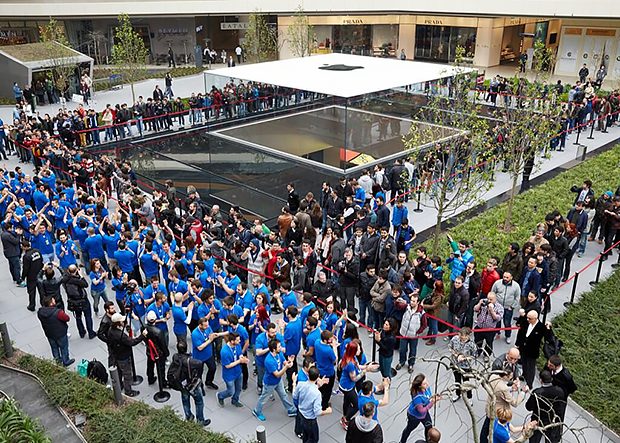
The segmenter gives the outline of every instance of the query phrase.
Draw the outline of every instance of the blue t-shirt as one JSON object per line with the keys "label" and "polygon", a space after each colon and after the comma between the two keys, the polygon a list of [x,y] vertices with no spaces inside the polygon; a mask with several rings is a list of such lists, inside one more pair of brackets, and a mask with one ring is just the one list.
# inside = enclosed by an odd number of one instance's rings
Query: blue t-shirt
{"label": "blue t-shirt", "polygon": [[307,318],[311,309],[316,307],[314,303],[315,302],[311,302],[307,305],[306,305],[302,308],[299,316],[301,320],[301,324],[305,326]]}
{"label": "blue t-shirt", "polygon": [[309,380],[309,377],[307,373],[306,373],[303,369],[303,368],[298,371],[297,383],[306,382]]}
{"label": "blue t-shirt", "polygon": [[[57,242],[55,249],[60,262],[60,267],[63,269],[67,269],[70,265],[78,263],[73,251],[75,246],[74,242],[68,238],[65,243]],[[63,256],[60,255],[63,254]]]}
{"label": "blue t-shirt", "polygon": [[324,330],[334,331],[333,330],[334,326],[338,320],[338,315],[332,312],[331,314],[327,313],[325,313],[325,314],[322,321],[322,326]]}
{"label": "blue t-shirt", "polygon": [[198,346],[200,346],[206,342],[209,338],[210,334],[214,333],[208,325],[207,328],[203,331],[198,327],[195,328],[191,335],[193,349],[192,352],[192,357],[196,359],[204,362],[211,358],[213,354],[213,348],[211,343],[206,346],[201,350],[198,350]]}
{"label": "blue t-shirt", "polygon": [[183,335],[187,333],[187,324],[185,323],[187,316],[183,308],[175,305],[173,305],[171,309],[172,311],[172,315],[174,323],[173,324],[173,332],[178,335]]}
{"label": "blue t-shirt", "polygon": [[188,286],[186,282],[182,280],[179,279],[179,281],[175,283],[175,282],[171,280],[168,285],[168,289],[171,295],[172,298],[176,292],[181,292],[179,293],[185,294],[188,290]]}
{"label": "blue t-shirt", "polygon": [[51,234],[46,230],[44,234],[38,233],[32,237],[32,246],[34,249],[38,249],[41,254],[50,254],[54,253],[53,242]]}
{"label": "blue t-shirt", "polygon": [[[264,333],[259,334],[256,340],[255,346],[257,350],[262,349],[267,349],[268,347],[269,337],[267,336],[267,332],[262,332]],[[265,366],[265,361],[266,357],[270,352],[261,356],[257,355],[255,359],[257,366]],[[281,333],[277,333],[275,338],[281,343],[282,347],[286,346],[285,345],[285,341]]]}
{"label": "blue t-shirt", "polygon": [[[156,313],[157,319],[161,319],[166,317],[166,314],[170,311],[170,307],[168,302],[163,302],[159,308],[155,303],[151,303],[146,311],[152,311]],[[156,324],[158,328],[163,331],[167,331],[168,327],[167,322],[160,322]]]}
{"label": "blue t-shirt", "polygon": [[152,285],[150,284],[143,288],[142,291],[144,298],[148,300],[154,297],[154,296],[157,292],[161,292],[166,295],[168,295],[168,291],[166,289],[164,284],[160,283],[159,283],[157,289],[153,289]]}
{"label": "blue t-shirt", "polygon": [[284,354],[281,352],[275,355],[270,352],[266,355],[265,362],[264,361],[265,371],[263,382],[266,385],[277,385],[280,381],[282,377],[277,377],[272,373],[282,370],[285,360]]}
{"label": "blue t-shirt", "polygon": [[133,272],[134,268],[134,260],[135,254],[131,250],[127,249],[118,250],[114,253],[114,257],[117,261],[118,265],[123,272],[128,273]]}
{"label": "blue t-shirt", "polygon": [[[105,279],[102,278],[102,271],[96,272],[91,271],[89,275],[91,282],[91,290],[98,292],[104,291],[106,286],[105,283]],[[94,283],[94,280],[99,280],[99,283],[97,284]]]}
{"label": "blue t-shirt", "polygon": [[145,275],[147,279],[150,279],[151,277],[159,275],[159,263],[153,259],[152,254],[155,254],[146,252],[140,258],[140,262]]}
{"label": "blue t-shirt", "polygon": [[236,294],[236,298],[235,303],[240,306],[243,310],[251,310],[252,308],[252,304],[254,300],[253,297],[252,293],[248,288],[243,295],[238,293]]}
{"label": "blue t-shirt", "polygon": [[234,328],[234,330],[232,326],[228,326],[228,330],[229,332],[233,332],[239,335],[241,339],[240,345],[242,349],[247,340],[249,340],[249,335],[246,328],[242,325],[238,324],[236,328]]}
{"label": "blue t-shirt", "polygon": [[497,418],[496,418],[494,422],[493,429],[493,443],[506,443],[510,440],[509,423],[501,424]]}
{"label": "blue t-shirt", "polygon": [[103,235],[103,243],[107,254],[109,258],[114,258],[114,253],[117,251],[118,247],[117,247],[120,236],[118,232],[115,232],[114,235]]}
{"label": "blue t-shirt", "polygon": [[242,373],[241,365],[239,363],[231,368],[227,368],[226,366],[236,361],[240,357],[242,353],[242,349],[240,345],[232,347],[228,344],[223,345],[220,354],[222,366],[222,377],[225,382],[230,382],[237,379],[237,378],[241,377]]}
{"label": "blue t-shirt", "polygon": [[321,329],[317,327],[307,335],[306,340],[306,348],[315,347],[317,341],[320,341],[321,333]]}
{"label": "blue t-shirt", "polygon": [[334,366],[336,362],[336,356],[331,345],[318,340],[314,345],[314,349],[315,360],[321,376],[331,377],[335,375],[335,370]]}
{"label": "blue t-shirt", "polygon": [[87,251],[88,254],[91,259],[94,258],[104,259],[105,255],[103,247],[103,240],[101,235],[97,234],[92,236],[87,237],[82,244],[82,248]]}
{"label": "blue t-shirt", "polygon": [[[208,305],[205,303],[200,304],[197,311],[200,318],[206,317],[212,309],[219,311],[223,308],[220,301],[215,298],[212,305]],[[217,314],[209,320],[209,324],[211,328],[214,332],[218,332],[220,329],[219,318]]]}
{"label": "blue t-shirt", "polygon": [[284,333],[284,338],[286,346],[286,351],[285,353],[286,357],[292,356],[297,356],[301,348],[301,339],[303,331],[301,320],[297,317],[296,319],[288,323],[285,328]]}
{"label": "blue t-shirt", "polygon": [[224,307],[220,310],[219,316],[218,316],[220,320],[228,321],[228,316],[232,314],[235,314],[238,318],[238,319],[242,321],[244,317],[244,313],[242,308],[241,307],[237,305],[233,305],[232,309],[228,309]]}
{"label": "blue t-shirt", "polygon": [[417,393],[416,395],[412,396],[412,400],[408,408],[408,414],[412,416],[421,420],[425,417],[428,412],[422,414],[415,408],[419,405],[423,406],[427,406],[430,402],[432,394],[430,387],[422,393]]}
{"label": "blue t-shirt", "polygon": [[359,414],[363,416],[363,408],[366,403],[374,403],[375,405],[375,411],[373,417],[374,420],[377,420],[377,414],[379,403],[379,402],[374,396],[372,393],[368,396],[364,396],[361,392],[358,396],[358,406]]}
{"label": "blue t-shirt", "polygon": [[359,367],[352,362],[350,362],[344,366],[339,382],[341,389],[345,391],[351,391],[355,386],[356,382],[351,379],[350,373],[353,372],[356,377],[360,372]]}
{"label": "blue t-shirt", "polygon": [[283,310],[284,309],[285,311],[288,307],[293,306],[297,307],[297,298],[295,292],[292,291],[282,297]]}

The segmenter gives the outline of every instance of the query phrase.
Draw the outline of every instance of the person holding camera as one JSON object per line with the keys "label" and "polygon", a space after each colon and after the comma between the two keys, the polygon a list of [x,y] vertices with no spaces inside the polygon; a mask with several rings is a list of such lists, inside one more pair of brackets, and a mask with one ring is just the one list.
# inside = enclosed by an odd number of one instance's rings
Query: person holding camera
{"label": "person holding camera", "polygon": [[47,263],[39,273],[37,277],[37,285],[40,295],[43,300],[48,297],[51,297],[55,299],[56,306],[60,309],[64,309],[64,303],[62,298],[60,289],[61,285],[61,278],[57,276],[54,268],[59,266],[52,262],[51,263]]}
{"label": "person holding camera", "polygon": [[340,298],[341,302],[341,308],[344,309],[351,313],[356,313],[355,302],[358,292],[359,284],[360,262],[358,257],[354,256],[352,248],[347,247],[344,252],[344,259],[338,263],[338,270],[340,274],[339,279],[341,290]]}
{"label": "person holding camera", "polygon": [[484,357],[486,362],[493,354],[493,345],[496,332],[492,330],[488,332],[488,329],[496,328],[498,321],[503,318],[504,308],[501,304],[497,303],[497,297],[495,293],[489,292],[486,298],[481,298],[478,303],[474,306],[474,310],[477,314],[474,329],[474,333],[475,341],[479,349],[479,354],[484,352]]}
{"label": "person holding camera", "polygon": [[[72,311],[76,319],[76,322],[80,336],[83,339],[87,332],[90,340],[97,336],[93,328],[91,307],[86,290],[88,283],[85,278],[81,275],[79,268],[74,264],[69,266],[66,272],[61,279],[61,283],[64,288],[67,295],[67,304],[68,310]],[[82,320],[83,315],[85,319],[85,326]]]}
{"label": "person holding camera", "polygon": [[132,353],[131,348],[144,340],[148,333],[146,329],[143,330],[142,334],[134,338],[129,337],[127,330],[127,316],[118,313],[114,313],[111,318],[112,324],[107,335],[109,349],[116,364],[124,391],[125,395],[132,397],[139,395],[139,391],[133,390],[132,385],[133,374],[131,365]]}

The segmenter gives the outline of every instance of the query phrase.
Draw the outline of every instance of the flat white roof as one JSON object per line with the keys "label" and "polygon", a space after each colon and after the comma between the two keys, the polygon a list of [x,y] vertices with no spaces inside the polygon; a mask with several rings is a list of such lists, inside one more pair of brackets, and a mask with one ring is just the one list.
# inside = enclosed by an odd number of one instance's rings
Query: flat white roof
{"label": "flat white roof", "polygon": [[[450,65],[400,60],[394,59],[333,53],[328,54],[243,65],[206,71],[210,75],[270,84],[346,98],[452,76],[457,73],[456,68]],[[319,68],[335,65],[358,66],[362,68],[346,71],[339,71],[320,69]],[[459,72],[475,70],[460,67]]]}

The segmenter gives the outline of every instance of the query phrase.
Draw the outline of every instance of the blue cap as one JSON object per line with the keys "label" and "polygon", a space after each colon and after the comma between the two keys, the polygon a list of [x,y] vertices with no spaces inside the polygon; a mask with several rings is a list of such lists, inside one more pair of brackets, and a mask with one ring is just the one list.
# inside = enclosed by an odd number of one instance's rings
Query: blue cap
{"label": "blue cap", "polygon": [[606,191],[605,194],[606,196],[610,197],[614,196],[613,195],[612,191]]}

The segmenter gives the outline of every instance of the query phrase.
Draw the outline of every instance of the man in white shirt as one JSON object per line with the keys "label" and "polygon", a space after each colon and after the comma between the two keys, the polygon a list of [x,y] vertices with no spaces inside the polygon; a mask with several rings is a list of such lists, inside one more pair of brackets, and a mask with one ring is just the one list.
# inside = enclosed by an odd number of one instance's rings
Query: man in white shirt
{"label": "man in white shirt", "polygon": [[235,48],[235,52],[237,59],[237,63],[240,64],[241,64],[242,58],[242,49],[240,45],[239,45]]}

